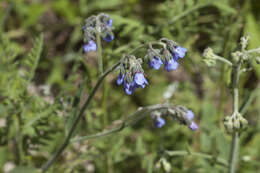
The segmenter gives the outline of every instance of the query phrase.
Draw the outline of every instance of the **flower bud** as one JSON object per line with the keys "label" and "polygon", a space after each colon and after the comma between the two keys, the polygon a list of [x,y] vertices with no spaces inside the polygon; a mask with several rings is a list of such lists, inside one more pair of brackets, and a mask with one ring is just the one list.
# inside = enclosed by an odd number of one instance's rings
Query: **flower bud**
{"label": "flower bud", "polygon": [[224,119],[224,124],[225,128],[228,133],[232,133],[233,131],[233,124],[231,119],[229,116]]}

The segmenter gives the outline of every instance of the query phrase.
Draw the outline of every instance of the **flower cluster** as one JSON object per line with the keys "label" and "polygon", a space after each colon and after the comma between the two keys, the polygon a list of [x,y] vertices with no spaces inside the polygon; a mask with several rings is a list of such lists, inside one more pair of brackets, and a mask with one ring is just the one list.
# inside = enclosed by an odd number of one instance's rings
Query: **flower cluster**
{"label": "flower cluster", "polygon": [[171,109],[158,111],[156,111],[152,112],[151,115],[153,119],[154,125],[156,128],[160,128],[164,126],[166,123],[165,117],[164,119],[163,116],[166,117],[169,115],[176,120],[177,120],[182,124],[186,125],[187,127],[193,131],[195,131],[198,129],[198,125],[193,121],[194,117],[194,113],[190,110],[182,106],[177,106]]}
{"label": "flower cluster", "polygon": [[190,119],[191,123],[189,123],[188,127],[192,130],[194,131],[198,129],[198,128],[197,124],[193,121],[194,117],[194,113],[190,110],[188,110],[185,116],[188,118],[189,121]]}
{"label": "flower cluster", "polygon": [[84,32],[84,42],[83,49],[85,53],[91,51],[95,51],[97,50],[97,46],[95,41],[96,39],[96,35],[98,32],[105,42],[110,42],[114,39],[114,35],[112,31],[113,28],[112,27],[113,20],[106,14],[102,13],[96,16],[91,16],[85,20],[85,24],[82,28]]}
{"label": "flower cluster", "polygon": [[136,57],[131,55],[132,56],[127,56],[121,64],[120,67],[120,73],[117,79],[117,83],[118,85],[122,85],[123,84],[126,94],[131,95],[136,89],[137,88],[145,88],[146,85],[148,85],[148,82],[144,75],[144,72],[141,65],[142,61],[141,59],[136,59]]}
{"label": "flower cluster", "polygon": [[171,40],[165,39],[166,41],[166,45],[161,49],[153,49],[150,45],[150,49],[148,49],[147,54],[145,58],[148,59],[148,63],[149,67],[154,69],[157,70],[161,67],[162,64],[164,64],[164,66],[165,70],[169,72],[170,71],[175,70],[177,69],[179,64],[178,60],[184,57],[186,53],[187,49],[180,46],[179,46],[174,42]]}
{"label": "flower cluster", "polygon": [[[152,68],[156,70],[160,69],[161,65],[164,64],[164,67],[166,71],[176,70],[179,64],[178,60],[184,57],[186,53],[187,49],[177,45],[174,41],[165,38],[154,44],[162,45],[164,47],[160,49],[154,49],[150,43],[149,48],[145,57],[144,58],[147,62],[150,68]],[[137,61],[135,57],[131,55],[131,56],[127,56],[125,57],[126,61],[122,62],[120,66],[120,73],[117,79],[117,83],[118,85],[122,85],[123,84],[125,91],[128,95],[132,94],[135,90],[137,88],[144,88],[148,83],[145,77],[140,61]],[[128,58],[132,56],[135,58]]]}

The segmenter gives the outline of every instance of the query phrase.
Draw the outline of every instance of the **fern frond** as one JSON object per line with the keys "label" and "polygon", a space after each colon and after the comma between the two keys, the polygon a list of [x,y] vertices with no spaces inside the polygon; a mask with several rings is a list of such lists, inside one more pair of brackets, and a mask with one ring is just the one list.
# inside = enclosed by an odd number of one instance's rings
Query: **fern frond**
{"label": "fern frond", "polygon": [[34,47],[33,47],[28,55],[21,63],[22,67],[25,68],[25,72],[24,72],[22,77],[24,80],[24,87],[28,88],[27,87],[29,83],[30,83],[33,78],[35,74],[36,69],[38,66],[39,61],[43,46],[43,34],[42,34],[37,38],[35,40]]}

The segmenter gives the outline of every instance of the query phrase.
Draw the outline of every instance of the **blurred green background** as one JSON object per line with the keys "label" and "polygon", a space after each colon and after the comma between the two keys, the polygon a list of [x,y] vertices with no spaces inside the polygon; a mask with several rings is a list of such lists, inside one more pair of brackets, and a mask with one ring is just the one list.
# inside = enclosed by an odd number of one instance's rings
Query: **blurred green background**
{"label": "blurred green background", "polygon": [[[93,134],[117,125],[120,119],[136,111],[138,107],[154,104],[168,102],[174,105],[184,105],[193,110],[195,114],[195,120],[199,125],[199,130],[194,132],[169,119],[164,127],[160,129],[154,128],[151,118],[147,117],[133,126],[110,136],[71,144],[49,171],[57,173],[106,172],[111,173],[172,172],[217,173],[226,172],[226,168],[215,164],[211,161],[194,156],[178,156],[172,157],[165,155],[164,150],[188,150],[205,153],[221,157],[228,160],[231,137],[226,134],[222,121],[224,117],[232,113],[232,104],[231,93],[228,88],[230,72],[226,66],[220,63],[215,67],[209,68],[202,62],[202,53],[205,48],[212,47],[216,53],[229,59],[231,52],[237,49],[240,37],[244,35],[251,36],[250,48],[257,48],[260,44],[260,2],[256,0],[219,0],[215,1],[207,0],[12,0],[0,0],[0,7],[0,172],[33,172],[43,164],[60,145],[69,129],[74,118],[70,116],[73,98],[77,92],[80,84],[86,76],[87,81],[83,94],[87,97],[97,80],[97,62],[95,53],[83,54],[82,50],[83,40],[81,28],[85,19],[91,15],[103,12],[109,14],[113,20],[115,39],[110,43],[103,43],[105,68],[109,67],[120,59],[123,53],[130,51],[142,43],[166,37],[171,39],[188,49],[188,53],[182,61],[177,71],[166,72],[162,69],[158,71],[151,70],[145,65],[145,69],[150,85],[144,89],[140,89],[131,96],[127,96],[121,87],[117,86],[115,81],[117,72],[108,76],[103,90],[99,90],[77,129],[77,136]],[[240,89],[241,105],[246,98],[253,98],[249,110],[245,113],[245,117],[249,122],[249,127],[241,136],[239,173],[253,173],[260,172],[260,133],[259,108],[260,100],[257,96],[260,92],[257,88],[260,75],[260,67],[253,62],[255,68],[242,77]],[[171,99],[166,100],[164,96],[169,90],[173,90]],[[137,56],[143,58],[146,53],[141,51]],[[163,157],[167,162],[163,164],[158,164]]]}

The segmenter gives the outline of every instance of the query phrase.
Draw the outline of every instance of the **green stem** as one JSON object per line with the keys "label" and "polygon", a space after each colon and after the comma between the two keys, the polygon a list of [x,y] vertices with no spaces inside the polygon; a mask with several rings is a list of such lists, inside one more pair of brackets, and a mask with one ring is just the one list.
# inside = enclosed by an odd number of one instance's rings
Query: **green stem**
{"label": "green stem", "polygon": [[[238,88],[239,80],[239,73],[241,65],[240,61],[236,66],[233,67],[232,72],[232,78],[233,96],[233,112],[232,116],[236,115],[239,111],[239,92]],[[232,139],[230,156],[229,161],[229,173],[235,173],[237,162],[239,154],[239,133],[237,132],[233,132]]]}
{"label": "green stem", "polygon": [[216,162],[215,163],[226,167],[228,166],[228,162],[225,159],[211,155],[197,152],[185,151],[166,151],[166,154],[170,156],[184,156],[191,155],[203,158],[208,160],[212,160]]}
{"label": "green stem", "polygon": [[171,107],[167,104],[156,104],[158,105],[147,106],[137,111],[126,118],[125,119],[119,126],[109,130],[91,135],[81,137],[75,138],[77,139],[72,139],[71,142],[77,142],[91,139],[96,138],[98,138],[110,135],[121,131],[125,128],[131,126],[135,124],[142,119],[146,117],[149,113],[154,111],[156,110],[167,109]]}
{"label": "green stem", "polygon": [[232,62],[231,62],[228,60],[220,56],[218,56],[216,55],[215,57],[217,60],[222,61],[222,62],[228,64],[226,65],[232,66],[233,65]]}
{"label": "green stem", "polygon": [[98,62],[98,69],[99,75],[100,77],[103,73],[103,61],[102,52],[102,48],[100,34],[99,32],[96,32],[97,47]]}
{"label": "green stem", "polygon": [[229,164],[229,173],[235,173],[237,163],[237,159],[239,154],[239,136],[238,132],[234,132],[232,136],[231,150]]}
{"label": "green stem", "polygon": [[[75,130],[79,121],[83,116],[85,111],[89,105],[90,102],[97,91],[105,78],[108,74],[116,69],[120,64],[122,60],[120,60],[107,70],[99,76],[98,80],[95,86],[91,92],[88,98],[80,110],[79,114],[78,115],[76,110],[75,112],[77,113],[72,116],[76,116],[75,120],[73,123],[71,128],[66,137],[66,138],[61,146],[53,155],[42,167],[42,171],[43,173],[47,171],[50,167],[57,159],[59,157],[69,144],[70,142],[70,138],[72,137],[73,133]],[[144,46],[144,45],[141,46],[131,51],[129,54],[131,54],[133,53]]]}
{"label": "green stem", "polygon": [[119,61],[110,68],[104,73],[99,78],[94,88],[90,94],[88,98],[81,109],[74,122],[73,123],[71,128],[64,142],[61,146],[54,154],[42,167],[42,172],[46,172],[49,168],[56,160],[58,158],[68,145],[70,141],[70,137],[71,138],[74,131],[75,130],[80,119],[83,117],[84,113],[93,97],[102,83],[105,77],[111,72],[119,65],[121,61]]}

